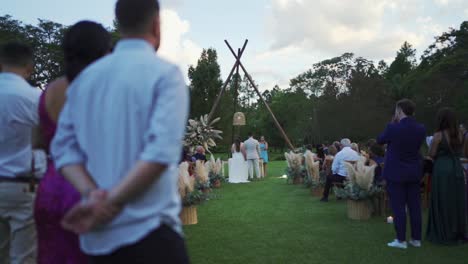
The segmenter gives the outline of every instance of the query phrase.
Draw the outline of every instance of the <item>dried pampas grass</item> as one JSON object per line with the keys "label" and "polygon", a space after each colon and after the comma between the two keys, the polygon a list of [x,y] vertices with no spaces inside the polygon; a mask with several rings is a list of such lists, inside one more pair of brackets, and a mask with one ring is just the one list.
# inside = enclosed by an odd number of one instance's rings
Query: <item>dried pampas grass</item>
{"label": "dried pampas grass", "polygon": [[315,154],[308,150],[307,150],[305,154],[304,155],[306,167],[309,174],[311,178],[311,180],[316,181],[318,181],[320,177],[319,172],[319,166],[320,162],[319,161],[315,161]]}
{"label": "dried pampas grass", "polygon": [[189,175],[188,168],[189,170],[189,163],[185,162],[184,162],[179,165],[179,167],[178,190],[181,197],[183,200],[185,198],[187,194],[193,192],[195,183],[195,179]]}
{"label": "dried pampas grass", "polygon": [[285,153],[285,157],[288,164],[288,167],[294,170],[300,170],[300,168],[302,164],[302,154],[297,154],[293,152],[288,152],[290,153]]}
{"label": "dried pampas grass", "polygon": [[205,168],[208,175],[211,173],[212,174],[217,175],[221,175],[222,171],[222,161],[218,158],[216,161],[212,154],[211,157],[209,161],[205,163]]}
{"label": "dried pampas grass", "polygon": [[197,181],[199,181],[201,183],[207,183],[209,180],[209,175],[207,170],[205,167],[203,162],[199,160],[196,161],[195,170],[195,174]]}
{"label": "dried pampas grass", "polygon": [[365,164],[362,159],[358,161],[357,161],[356,165],[353,164],[345,161],[345,165],[348,171],[348,174],[349,180],[352,184],[356,184],[357,185],[362,189],[366,191],[369,191],[372,186],[374,178],[374,176],[376,165],[369,166],[365,166]]}

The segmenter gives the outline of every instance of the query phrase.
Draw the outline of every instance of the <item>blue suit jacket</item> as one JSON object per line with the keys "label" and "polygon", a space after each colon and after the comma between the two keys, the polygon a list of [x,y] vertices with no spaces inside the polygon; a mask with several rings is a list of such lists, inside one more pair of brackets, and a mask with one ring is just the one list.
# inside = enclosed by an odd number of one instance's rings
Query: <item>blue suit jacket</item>
{"label": "blue suit jacket", "polygon": [[387,149],[383,174],[383,176],[387,181],[404,183],[407,182],[419,182],[421,179],[423,174],[422,167],[422,157],[420,154],[420,149],[424,141],[426,133],[425,128],[422,124],[417,123],[413,118],[409,117],[404,119],[403,119],[398,123],[392,123],[388,125],[383,133],[378,137],[377,142],[380,144],[387,144]]}

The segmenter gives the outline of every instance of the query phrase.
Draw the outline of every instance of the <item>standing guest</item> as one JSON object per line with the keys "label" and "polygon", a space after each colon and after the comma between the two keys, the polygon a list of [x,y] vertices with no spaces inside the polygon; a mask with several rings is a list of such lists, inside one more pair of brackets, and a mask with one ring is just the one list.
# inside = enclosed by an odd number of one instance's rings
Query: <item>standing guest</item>
{"label": "standing guest", "polygon": [[245,154],[246,152],[246,158],[248,165],[248,174],[249,180],[254,178],[254,169],[255,171],[255,177],[260,178],[261,178],[259,165],[260,151],[259,142],[254,138],[253,133],[249,132],[248,135],[249,138],[243,143]]}
{"label": "standing guest", "polygon": [[422,124],[417,123],[413,116],[415,111],[415,104],[410,100],[404,99],[397,102],[395,109],[395,114],[392,123],[388,124],[385,130],[377,139],[377,144],[387,144],[387,150],[384,170],[383,175],[387,183],[387,191],[389,195],[391,206],[394,213],[394,225],[398,237],[387,245],[391,247],[407,249],[406,236],[406,224],[407,220],[406,211],[406,207],[409,210],[411,222],[411,239],[409,243],[416,247],[421,247],[421,223],[422,223],[420,191],[420,184],[422,176],[422,158],[419,152],[425,138],[425,128]]}
{"label": "standing guest", "polygon": [[358,161],[360,157],[358,153],[351,149],[351,141],[346,138],[341,140],[341,144],[344,148],[339,152],[338,152],[333,160],[332,166],[331,170],[332,174],[327,176],[326,184],[325,185],[322,199],[319,201],[324,202],[328,202],[328,198],[330,190],[334,182],[335,183],[342,183],[346,180],[348,176],[348,172],[344,162],[354,162]]}
{"label": "standing guest", "polygon": [[268,151],[269,147],[268,143],[266,141],[264,136],[261,136],[260,141],[260,158],[263,159],[263,167],[264,177],[268,176],[267,175],[267,165],[269,161]]}
{"label": "standing guest", "polygon": [[[26,81],[30,76],[34,68],[32,51],[29,46],[16,42],[8,42],[0,47],[0,72],[4,63],[4,73],[0,75],[1,100],[0,129],[0,168],[0,263],[9,263],[11,258],[12,264],[22,260],[28,263],[35,259],[35,242],[27,246],[23,242],[35,237],[35,230],[29,228],[34,225],[31,219],[32,210],[29,201],[34,198],[33,192],[34,186],[31,176],[37,176],[32,173],[31,159],[35,156],[31,154],[32,142],[35,138],[31,130],[37,131],[37,116],[33,112],[38,102],[39,90],[31,87]],[[21,190],[20,186],[29,186]],[[18,252],[23,249],[29,252]],[[26,231],[31,233],[25,235]],[[37,171],[37,162],[35,167]]]}
{"label": "standing guest", "polygon": [[456,115],[452,109],[448,108],[442,108],[437,115],[437,132],[434,134],[429,155],[434,159],[432,175],[432,182],[427,231],[427,240],[440,244],[455,244],[460,240],[465,239],[467,222],[466,211],[466,202],[465,198],[466,192],[464,185],[466,181],[460,159],[462,155],[462,135],[458,129]]}
{"label": "standing guest", "polygon": [[[87,263],[87,256],[80,250],[78,236],[71,232],[62,228],[60,223],[66,212],[80,200],[80,195],[68,181],[56,171],[53,162],[49,161],[48,168],[39,186],[35,206],[35,218],[38,235],[38,264],[66,263],[71,264]],[[78,75],[84,69],[94,61],[102,57],[110,51],[111,43],[110,35],[104,27],[93,22],[83,21],[74,25],[66,32],[63,44],[65,63],[65,76],[51,83],[43,93],[40,99],[39,108],[39,113],[41,133],[48,149],[56,131],[58,118],[64,104],[68,86]]]}
{"label": "standing guest", "polygon": [[[0,230],[4,232],[0,233],[0,252],[9,255],[9,259],[0,259],[4,263],[20,264],[27,263],[36,263],[36,234],[33,215],[33,207],[35,195],[30,187],[31,175],[33,129],[37,128],[39,121],[37,110],[41,91],[30,86],[27,81],[33,71],[33,52],[30,47],[20,43],[10,42],[3,45],[0,49],[0,62],[3,71],[0,75],[0,209]],[[8,243],[10,247],[8,252]]]}
{"label": "standing guest", "polygon": [[189,263],[179,217],[181,205],[177,184],[178,165],[188,113],[188,91],[182,74],[178,67],[162,59],[155,53],[160,43],[160,27],[159,4],[157,0],[118,0],[116,6],[116,17],[122,37],[111,54],[88,67],[73,82],[67,92],[67,100],[60,115],[57,132],[53,140],[51,148],[57,169],[82,194],[82,201],[69,211],[62,222],[64,227],[80,234],[81,247],[93,263]]}
{"label": "standing guest", "polygon": [[192,161],[196,162],[194,161],[200,160],[206,162],[207,160],[205,153],[205,149],[201,146],[197,146],[196,149],[196,153],[194,156],[193,154]]}

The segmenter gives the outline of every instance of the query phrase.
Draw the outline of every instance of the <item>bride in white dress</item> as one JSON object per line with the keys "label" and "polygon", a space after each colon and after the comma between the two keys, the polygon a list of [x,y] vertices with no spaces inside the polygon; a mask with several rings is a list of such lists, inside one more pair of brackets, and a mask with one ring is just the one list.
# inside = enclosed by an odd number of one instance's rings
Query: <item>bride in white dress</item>
{"label": "bride in white dress", "polygon": [[237,138],[231,149],[233,157],[229,159],[228,163],[229,167],[229,183],[245,183],[249,182],[248,179],[248,166],[243,153],[242,152],[243,147],[241,141]]}

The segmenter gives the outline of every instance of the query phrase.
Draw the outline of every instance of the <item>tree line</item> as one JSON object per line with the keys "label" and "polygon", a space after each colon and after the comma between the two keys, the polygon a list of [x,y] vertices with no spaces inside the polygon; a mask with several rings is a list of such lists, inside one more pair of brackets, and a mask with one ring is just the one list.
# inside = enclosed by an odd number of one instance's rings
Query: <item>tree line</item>
{"label": "tree line", "polygon": [[[288,87],[271,87],[262,94],[295,146],[331,142],[342,137],[349,137],[354,141],[362,142],[375,137],[392,117],[394,103],[401,98],[410,98],[417,103],[416,118],[425,124],[429,132],[433,131],[436,112],[442,107],[448,106],[454,108],[462,121],[468,120],[468,21],[464,21],[458,29],[451,29],[434,38],[434,42],[423,52],[421,58],[416,58],[416,50],[406,41],[397,52],[394,60],[389,65],[384,60],[377,62],[348,53],[313,64],[310,69],[291,79]],[[224,131],[224,139],[220,142],[219,151],[228,149],[235,135],[244,138],[249,131],[266,136],[271,146],[285,149],[286,145],[264,105],[259,101],[245,75],[235,74],[231,80],[214,117],[222,117],[217,128]],[[63,56],[61,45],[64,33],[68,26],[47,20],[39,19],[36,25],[26,24],[7,15],[0,17],[0,44],[10,40],[24,41],[32,46],[36,54],[35,71],[30,81],[32,85],[44,88],[49,82],[63,74]],[[203,51],[196,65],[192,65],[188,70],[189,84],[191,95],[191,118],[196,118],[209,112],[223,84],[216,49],[210,48]],[[232,127],[233,112],[242,112],[246,115],[247,125],[243,127]],[[115,25],[109,29],[115,42],[120,38]]]}

